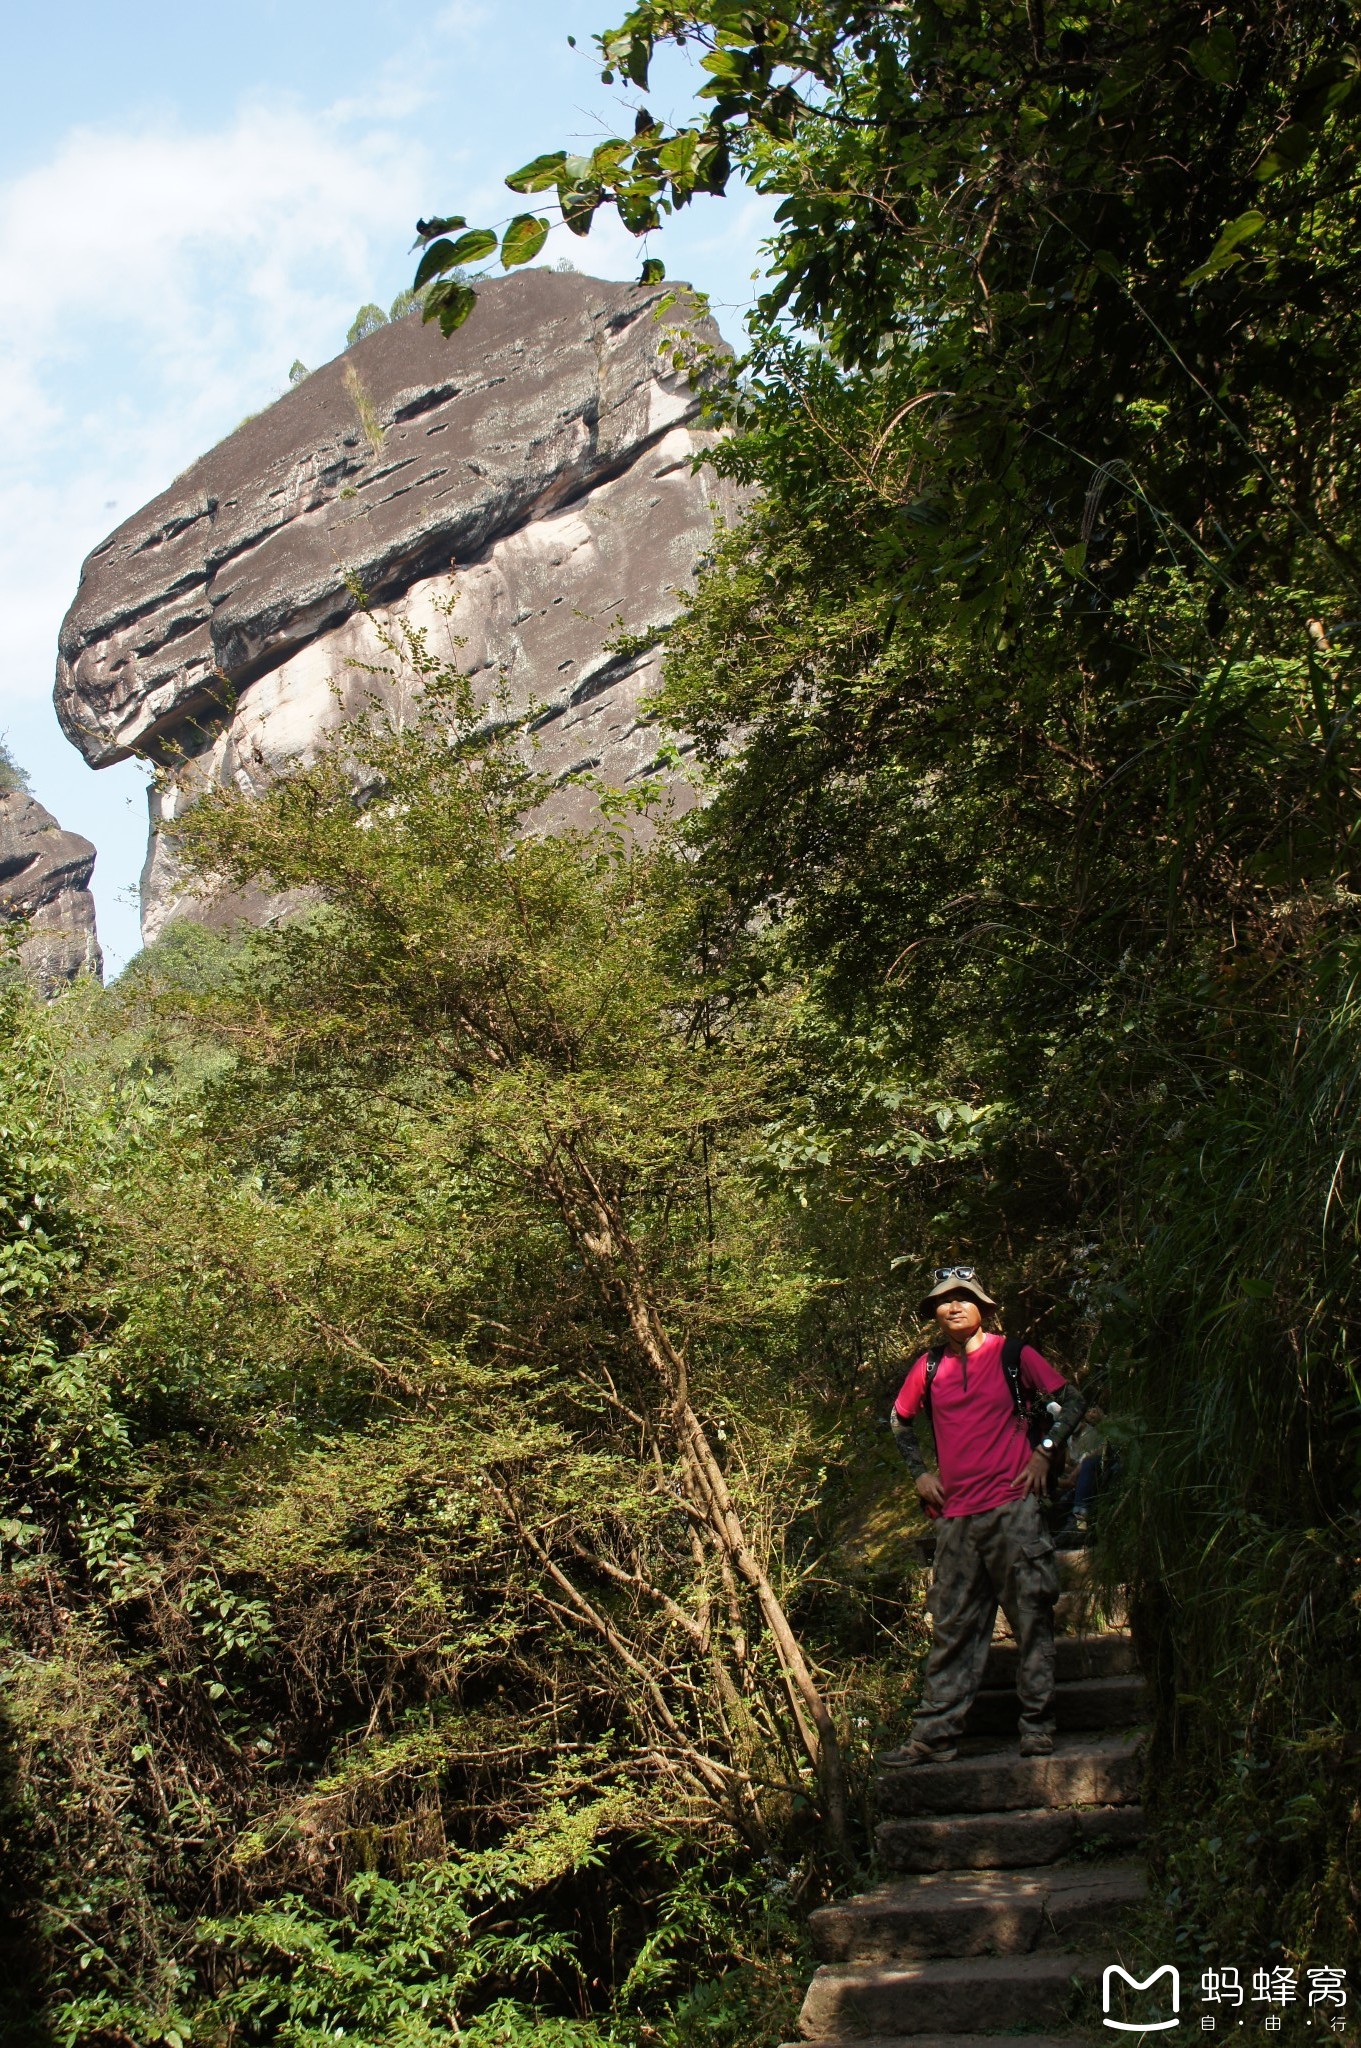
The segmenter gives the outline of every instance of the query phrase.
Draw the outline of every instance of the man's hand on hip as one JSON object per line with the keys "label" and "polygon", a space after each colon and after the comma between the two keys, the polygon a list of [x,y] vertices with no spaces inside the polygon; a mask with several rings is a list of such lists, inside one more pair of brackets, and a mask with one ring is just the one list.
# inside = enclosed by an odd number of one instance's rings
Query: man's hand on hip
{"label": "man's hand on hip", "polygon": [[1033,1494],[1038,1497],[1043,1496],[1047,1488],[1049,1472],[1049,1459],[1046,1453],[1037,1448],[1033,1451],[1025,1470],[1014,1483],[1014,1490],[1023,1496]]}
{"label": "man's hand on hip", "polygon": [[943,1512],[945,1504],[944,1491],[938,1476],[930,1472],[924,1472],[916,1479],[916,1488],[919,1496],[928,1508],[933,1509],[938,1513]]}

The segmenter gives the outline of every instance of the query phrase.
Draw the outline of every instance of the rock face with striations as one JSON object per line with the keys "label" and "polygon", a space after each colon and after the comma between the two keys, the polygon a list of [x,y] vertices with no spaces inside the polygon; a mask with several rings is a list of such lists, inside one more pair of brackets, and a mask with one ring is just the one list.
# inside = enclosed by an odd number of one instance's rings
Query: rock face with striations
{"label": "rock face with striations", "polygon": [[21,788],[0,788],[0,928],[22,918],[26,925],[17,947],[19,963],[45,996],[53,996],[81,973],[101,974],[102,960],[96,937],[94,903],[88,887],[96,855],[94,846],[82,837],[63,830],[49,812]]}
{"label": "rock face with striations", "polygon": [[[252,793],[290,765],[309,759],[336,725],[395,688],[361,665],[389,663],[380,632],[401,621],[429,632],[431,648],[471,676],[478,701],[534,710],[540,762],[558,778],[589,766],[621,788],[656,766],[657,738],[638,711],[657,674],[656,652],[611,652],[607,644],[674,617],[720,514],[736,509],[731,489],[691,466],[710,438],[700,422],[701,398],[667,352],[680,324],[703,345],[722,347],[712,322],[685,318],[686,297],[664,310],[661,290],[601,282],[572,273],[526,270],[486,288],[468,324],[448,341],[413,316],[378,330],[239,428],[90,554],[61,634],[55,702],[66,733],[96,767],[138,752],[161,763],[143,884],[143,934],[151,940],[179,910],[212,920],[270,916],[277,903],[195,900],[178,888],[174,856],[162,829],[205,789],[232,783]],[[569,788],[563,808],[586,801]]]}

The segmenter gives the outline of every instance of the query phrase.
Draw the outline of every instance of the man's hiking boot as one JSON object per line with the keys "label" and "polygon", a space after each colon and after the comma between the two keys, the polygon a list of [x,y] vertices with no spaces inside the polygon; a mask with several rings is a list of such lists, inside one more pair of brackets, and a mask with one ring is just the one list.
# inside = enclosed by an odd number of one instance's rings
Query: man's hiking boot
{"label": "man's hiking boot", "polygon": [[1045,1731],[1036,1731],[1023,1734],[1020,1739],[1019,1752],[1022,1757],[1039,1757],[1053,1754],[1055,1745],[1052,1733]]}
{"label": "man's hiking boot", "polygon": [[951,1761],[957,1756],[957,1750],[954,1744],[932,1744],[912,1738],[903,1748],[881,1753],[878,1760],[881,1765],[893,1768]]}
{"label": "man's hiking boot", "polygon": [[1088,1519],[1085,1513],[1073,1513],[1055,1536],[1055,1549],[1061,1551],[1076,1551],[1087,1547],[1090,1541]]}

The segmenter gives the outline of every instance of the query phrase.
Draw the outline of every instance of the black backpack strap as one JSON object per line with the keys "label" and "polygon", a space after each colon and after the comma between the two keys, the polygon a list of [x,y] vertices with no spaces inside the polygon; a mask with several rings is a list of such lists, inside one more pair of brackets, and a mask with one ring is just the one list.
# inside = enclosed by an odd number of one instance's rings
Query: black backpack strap
{"label": "black backpack strap", "polygon": [[1030,1405],[1025,1399],[1021,1378],[1021,1355],[1025,1345],[1025,1339],[1007,1336],[1003,1342],[1001,1362],[1012,1396],[1018,1416],[1025,1420],[1029,1419]]}
{"label": "black backpack strap", "polygon": [[[944,1344],[930,1346],[926,1354],[926,1368],[921,1411],[931,1431],[934,1444],[934,1424],[931,1412],[931,1391],[932,1383],[942,1361],[946,1348]],[[939,1462],[939,1454],[937,1446],[937,1462]]]}
{"label": "black backpack strap", "polygon": [[[1028,1439],[1032,1447],[1038,1446],[1052,1426],[1050,1411],[1043,1397],[1037,1393],[1027,1401],[1021,1378],[1021,1354],[1026,1340],[1008,1337],[1004,1342],[1002,1362],[1019,1417],[1026,1426]],[[1061,1449],[1052,1460],[1046,1489],[1051,1495],[1056,1491],[1064,1460]]]}
{"label": "black backpack strap", "polygon": [[922,1404],[923,1412],[929,1419],[930,1409],[931,1387],[944,1355],[946,1347],[942,1344],[930,1347],[926,1354],[926,1370]]}

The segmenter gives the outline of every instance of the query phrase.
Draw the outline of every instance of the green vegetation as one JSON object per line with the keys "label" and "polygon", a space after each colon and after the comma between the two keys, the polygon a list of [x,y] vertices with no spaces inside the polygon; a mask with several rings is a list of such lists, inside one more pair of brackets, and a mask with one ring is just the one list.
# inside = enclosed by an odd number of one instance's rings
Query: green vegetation
{"label": "green vegetation", "polygon": [[[854,1112],[863,1083],[971,1102],[983,1142],[971,1174],[939,1177],[930,1211],[941,1236],[982,1256],[1013,1246],[1023,1301],[1076,1315],[1126,1433],[1126,1486],[1107,1534],[1107,1569],[1132,1584],[1137,1629],[1158,1685],[1155,1846],[1176,1936],[1191,1954],[1357,1957],[1359,1390],[1354,1358],[1357,804],[1355,152],[1361,104],[1350,24],[1327,6],[1104,8],[1053,18],[1020,10],[922,10],[908,19],[835,10],[707,15],[717,119],[745,119],[744,166],[783,199],[773,272],[721,460],[764,493],[673,637],[666,702],[702,738],[715,775],[700,857],[755,974],[800,976],[825,1024],[803,1126],[853,1199],[878,1185],[881,1129]],[[610,46],[634,77],[660,12],[643,7]],[[789,101],[799,66],[832,96],[804,118]],[[818,338],[792,339],[782,308]]]}
{"label": "green vegetation", "polygon": [[385,429],[370,392],[354,364],[347,364],[344,373],[344,384],[355,411],[355,415],[366,442],[374,454],[380,453],[384,442]]}
{"label": "green vegetation", "polygon": [[16,760],[4,739],[0,737],[0,794],[18,791],[28,791],[30,787],[29,779],[24,769]]}
{"label": "green vegetation", "polygon": [[[1003,1259],[1014,1320],[1054,1318],[1100,1367],[1125,1433],[1125,1489],[1108,1529],[1107,1566],[1134,1587],[1137,1627],[1158,1682],[1157,1844],[1179,1940],[1217,1952],[1356,1955],[1358,1396],[1353,1340],[1357,728],[1357,216],[1361,73],[1351,15],[1330,5],[1195,6],[1123,0],[1082,8],[712,4],[690,12],[644,4],[599,39],[605,73],[645,92],[655,46],[669,36],[698,46],[708,79],[696,121],[668,131],[640,106],[633,134],[580,159],[548,152],[508,180],[515,191],[552,191],[578,233],[607,205],[637,234],[738,174],[780,199],[769,276],[741,377],[719,402],[733,435],[717,459],[763,495],[672,635],[665,709],[702,738],[714,799],[695,832],[698,883],[712,889],[715,940],[737,982],[799,990],[808,1077],[789,1113],[812,1201],[880,1204],[912,1186],[937,1242]],[[937,1098],[977,1139],[966,1165],[943,1168],[901,1107]]]}
{"label": "green vegetation", "polygon": [[[345,348],[352,347],[383,326],[407,317],[421,309],[424,302],[424,293],[406,287],[396,295],[387,314],[375,303],[367,303],[358,310],[346,334]],[[305,381],[313,372],[299,358],[295,358],[288,372],[289,386],[295,387]]]}
{"label": "green vegetation", "polygon": [[1354,1949],[1358,1385],[1351,1346],[1356,808],[1356,163],[1361,77],[1351,15],[1330,5],[1197,6],[1124,0],[1078,9],[716,3],[691,11],[643,4],[599,39],[605,74],[644,92],[659,41],[690,42],[708,74],[696,120],[669,131],[640,105],[633,130],[581,159],[549,151],[508,180],[514,191],[551,191],[577,233],[608,205],[635,234],[738,174],[780,199],[770,270],[720,461],[764,495],[672,638],[666,708],[704,741],[715,798],[697,834],[701,869],[729,921],[719,940],[764,985],[791,979],[817,1023],[799,1140],[850,1201],[884,1193],[887,1159],[923,1173],[931,1159],[870,1106],[932,1096],[971,1104],[981,1155],[928,1208],[940,1239],[1012,1257],[1013,1301],[1077,1318],[1125,1419],[1127,1482],[1107,1561],[1135,1585],[1140,1629],[1160,1682],[1161,1847],[1180,1936],[1191,1945]]}
{"label": "green vegetation", "polygon": [[836,1539],[867,1469],[851,1442],[878,1435],[874,1326],[829,1288],[810,1215],[790,1193],[780,1148],[793,1027],[786,1000],[738,1000],[697,949],[689,862],[664,834],[639,846],[626,808],[587,838],[523,830],[548,793],[509,735],[476,735],[462,680],[437,670],[418,635],[404,649],[441,717],[413,730],[348,732],[338,752],[258,803],[204,802],[183,839],[186,858],[215,876],[264,872],[326,899],[307,919],[232,944],[185,925],[105,992],[81,991],[49,1013],[7,995],[2,1122],[14,1139],[6,1191],[6,1640],[12,1936],[21,2013],[42,1979],[55,2041],[432,2041],[673,2043],[775,2041],[788,2031],[800,1975],[794,1906],[863,1847],[866,1764],[889,1725],[916,1634]]}
{"label": "green vegetation", "polygon": [[352,346],[388,323],[388,318],[382,308],[373,303],[367,303],[359,309],[346,335],[346,346]]}

